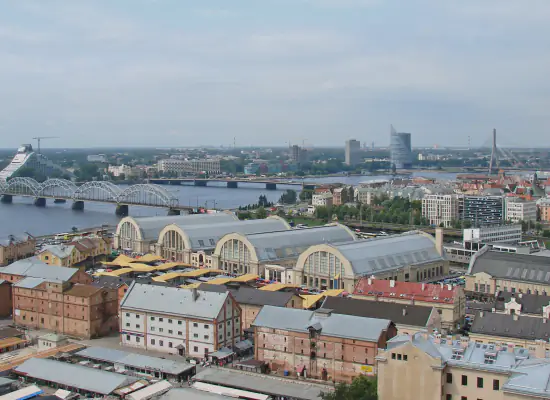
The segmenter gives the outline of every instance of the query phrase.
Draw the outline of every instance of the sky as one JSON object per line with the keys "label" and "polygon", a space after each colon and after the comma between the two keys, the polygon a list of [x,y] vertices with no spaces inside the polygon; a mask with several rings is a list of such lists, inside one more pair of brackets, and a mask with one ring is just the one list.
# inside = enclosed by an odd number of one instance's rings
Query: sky
{"label": "sky", "polygon": [[212,145],[269,146],[305,143],[307,147],[344,146],[344,140],[352,138],[380,147],[389,144],[390,123],[399,131],[412,133],[413,146],[467,146],[469,135],[473,146],[487,144],[493,128],[497,129],[500,146],[548,147],[550,120],[550,0],[203,0],[0,0],[0,147],[7,148],[33,142],[34,135],[60,137],[42,141],[42,147],[179,146]]}

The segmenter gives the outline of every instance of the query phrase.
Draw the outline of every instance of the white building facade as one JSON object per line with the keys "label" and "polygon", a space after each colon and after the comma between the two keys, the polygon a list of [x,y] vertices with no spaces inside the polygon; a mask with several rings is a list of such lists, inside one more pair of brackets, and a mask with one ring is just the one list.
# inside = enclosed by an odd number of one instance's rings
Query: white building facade
{"label": "white building facade", "polygon": [[224,347],[232,347],[241,340],[241,309],[229,292],[221,293],[169,287],[138,284],[134,283],[130,287],[121,304],[120,310],[121,320],[121,344],[125,346],[157,351],[176,355],[206,358],[212,353]]}
{"label": "white building facade", "polygon": [[457,195],[453,194],[447,194],[443,195],[437,194],[433,194],[429,195],[425,195],[422,200],[422,214],[428,221],[430,225],[440,226],[442,223],[444,227],[451,227],[453,221],[459,220],[459,200]]}
{"label": "white building facade", "polygon": [[518,198],[506,198],[505,219],[514,223],[517,223],[522,221],[529,222],[527,221],[536,222],[537,218],[537,208],[536,201],[531,201]]}
{"label": "white building facade", "polygon": [[189,160],[174,158],[167,159],[159,160],[157,165],[159,172],[170,172],[178,175],[206,173],[213,174],[217,174],[221,173],[220,159],[205,159]]}
{"label": "white building facade", "polygon": [[328,192],[324,192],[324,193],[313,194],[312,199],[312,205],[317,207],[318,206],[328,207],[332,206],[333,202],[333,197],[332,193]]}
{"label": "white building facade", "polygon": [[465,229],[463,231],[463,242],[469,242],[475,241],[484,242],[502,242],[517,243],[522,240],[522,226],[518,224],[519,225],[510,225],[490,226],[477,228]]}

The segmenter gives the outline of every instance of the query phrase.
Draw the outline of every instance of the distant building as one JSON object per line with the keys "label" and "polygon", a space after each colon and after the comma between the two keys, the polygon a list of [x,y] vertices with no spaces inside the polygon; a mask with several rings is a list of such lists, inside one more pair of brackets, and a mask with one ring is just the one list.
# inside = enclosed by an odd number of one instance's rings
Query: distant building
{"label": "distant building", "polygon": [[44,246],[38,255],[38,259],[47,264],[68,267],[78,267],[92,264],[96,261],[96,257],[111,255],[111,241],[100,237],[96,238],[84,238],[65,244]]}
{"label": "distant building", "polygon": [[538,201],[538,207],[540,215],[540,220],[543,222],[550,222],[550,200],[549,198],[545,198]]}
{"label": "distant building", "polygon": [[359,187],[355,188],[355,197],[356,201],[362,204],[371,205],[373,201],[380,193],[378,189],[370,187]]}
{"label": "distant building", "polygon": [[20,259],[30,257],[34,255],[36,243],[35,238],[27,234],[28,235],[9,235],[1,239],[0,240],[0,265],[6,265]]}
{"label": "distant building", "polygon": [[520,224],[510,225],[488,226],[476,228],[463,229],[463,241],[492,242],[519,243],[522,239],[522,228]]}
{"label": "distant building", "polygon": [[88,155],[87,157],[87,161],[93,163],[107,163],[108,161],[107,156],[104,154],[98,154],[96,155]]}
{"label": "distant building", "polygon": [[202,173],[213,174],[221,174],[221,168],[220,159],[201,159],[189,160],[174,158],[169,158],[167,159],[159,160],[157,166],[159,172],[168,172],[177,174],[179,177],[188,174],[198,174]]}
{"label": "distant building", "polygon": [[381,350],[376,359],[378,367],[378,400],[443,400],[462,400],[473,399],[496,400],[527,400],[550,397],[550,390],[547,384],[550,378],[550,359],[545,358],[543,346],[532,352],[527,349],[505,345],[476,343],[473,338],[463,337],[456,339],[439,335],[430,336],[426,334],[418,333],[414,335],[400,335],[388,341],[386,350]]}
{"label": "distant building", "polygon": [[448,228],[452,226],[452,222],[459,220],[459,199],[457,195],[453,194],[439,195],[441,194],[435,194],[431,195],[425,195],[422,200],[422,215],[427,220],[430,225],[440,226],[442,223],[444,227]]}
{"label": "distant building", "polygon": [[120,306],[121,324],[121,343],[126,346],[168,353],[178,355],[205,358],[210,354],[224,347],[232,347],[241,340],[241,309],[229,292],[208,292],[200,290],[148,285],[133,283],[130,287]]}
{"label": "distant building", "polygon": [[396,335],[397,331],[393,322],[387,319],[368,318],[349,315],[336,314],[324,309],[314,311],[268,306],[264,306],[252,324],[254,329],[255,359],[269,364],[271,371],[276,371],[281,375],[285,370],[295,375],[338,382],[349,382],[359,374],[376,375],[376,357],[380,348],[384,348],[387,341]]}
{"label": "distant building", "polygon": [[390,148],[391,164],[395,166],[396,169],[408,169],[412,168],[412,158],[411,137],[411,133],[404,133],[396,132],[392,126],[390,137]]}
{"label": "distant building", "polygon": [[320,206],[323,207],[331,207],[333,203],[333,195],[329,190],[328,192],[318,193],[314,193],[312,196],[312,205],[316,207]]}
{"label": "distant building", "polygon": [[464,196],[462,199],[463,203],[462,208],[462,219],[469,221],[476,227],[487,225],[499,225],[503,223],[505,214],[504,205],[504,196]]}
{"label": "distant building", "polygon": [[354,166],[362,162],[361,157],[361,146],[359,141],[354,139],[350,139],[345,142],[345,164],[349,166]]}
{"label": "distant building", "polygon": [[108,168],[108,172],[114,176],[115,177],[119,177],[121,176],[128,177],[136,175],[135,171],[132,167],[122,164],[124,165],[117,166],[119,165],[109,165]]}
{"label": "distant building", "polygon": [[293,145],[291,148],[291,152],[290,157],[291,162],[298,164],[301,164],[307,162],[307,150],[297,145]]}
{"label": "distant building", "polygon": [[532,200],[525,200],[520,198],[514,197],[507,197],[505,200],[506,209],[505,207],[505,220],[510,221],[514,223],[522,222],[522,221],[535,223],[537,219],[537,208],[536,201]]}

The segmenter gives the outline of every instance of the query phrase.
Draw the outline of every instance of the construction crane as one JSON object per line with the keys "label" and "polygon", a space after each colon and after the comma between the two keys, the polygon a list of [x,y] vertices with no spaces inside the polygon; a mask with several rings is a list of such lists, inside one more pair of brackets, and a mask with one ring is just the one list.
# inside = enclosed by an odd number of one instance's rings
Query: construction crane
{"label": "construction crane", "polygon": [[33,137],[34,140],[37,140],[37,153],[40,154],[40,148],[41,150],[40,144],[42,139],[49,139],[60,138],[58,137],[50,136],[48,137]]}

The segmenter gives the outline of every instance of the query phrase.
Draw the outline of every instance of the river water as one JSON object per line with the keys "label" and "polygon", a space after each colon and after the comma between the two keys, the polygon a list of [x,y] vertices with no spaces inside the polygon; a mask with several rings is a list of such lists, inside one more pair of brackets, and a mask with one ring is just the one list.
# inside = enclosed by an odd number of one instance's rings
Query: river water
{"label": "river water", "polygon": [[[0,238],[5,237],[10,234],[20,234],[27,232],[36,236],[69,231],[74,227],[82,229],[104,225],[116,225],[120,219],[115,214],[115,205],[109,204],[86,202],[84,211],[71,211],[71,201],[64,204],[54,204],[52,200],[48,199],[46,208],[35,207],[32,198],[14,197],[12,205],[0,203]],[[299,186],[285,185],[278,185],[276,190],[266,190],[264,184],[246,183],[235,189],[228,189],[225,183],[208,183],[209,187],[181,186],[162,186],[179,199],[179,204],[195,207],[220,208],[232,209],[240,206],[258,202],[259,195],[266,195],[269,201],[277,202],[283,192],[288,189],[298,190]],[[390,176],[360,176],[315,178],[310,180],[321,183],[329,183],[340,182],[345,184],[356,185],[361,182],[391,177]],[[167,209],[145,207],[129,206],[129,212],[131,216],[157,216],[166,215]],[[441,179],[454,179],[457,174],[437,173],[414,173],[416,175]]]}

